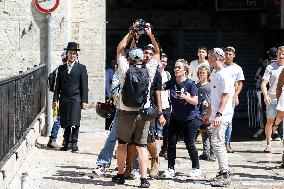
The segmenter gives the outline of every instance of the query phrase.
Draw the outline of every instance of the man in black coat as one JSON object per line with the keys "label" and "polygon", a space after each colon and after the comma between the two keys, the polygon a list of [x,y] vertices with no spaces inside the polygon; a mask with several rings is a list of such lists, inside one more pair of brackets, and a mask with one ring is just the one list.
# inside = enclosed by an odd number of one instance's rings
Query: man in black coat
{"label": "man in black coat", "polygon": [[70,137],[71,135],[72,148],[72,152],[78,151],[78,147],[77,143],[80,124],[81,114],[81,109],[87,109],[88,105],[88,77],[87,73],[86,66],[79,63],[77,57],[77,51],[79,51],[78,44],[74,42],[69,42],[66,49],[67,57],[67,64],[61,65],[58,68],[57,83],[53,98],[53,107],[57,107],[59,102],[59,109],[60,121],[61,127],[65,129],[64,132],[64,145],[59,149],[63,151],[67,151]]}

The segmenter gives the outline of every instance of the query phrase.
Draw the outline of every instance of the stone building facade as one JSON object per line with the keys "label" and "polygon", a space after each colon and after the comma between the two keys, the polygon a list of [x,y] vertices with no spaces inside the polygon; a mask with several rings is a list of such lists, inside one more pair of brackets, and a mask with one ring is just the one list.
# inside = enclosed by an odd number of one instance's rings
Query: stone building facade
{"label": "stone building facade", "polygon": [[[74,41],[79,43],[81,50],[79,53],[79,61],[87,66],[89,77],[89,99],[90,103],[104,100],[104,79],[105,57],[105,0],[61,0],[57,9],[52,13],[51,20],[52,66],[52,70],[61,63],[60,56],[62,51],[66,46],[69,41]],[[34,0],[0,0],[0,33],[1,37],[0,44],[0,79],[14,75],[40,64],[46,64],[47,50],[47,15],[41,13],[34,7]],[[103,120],[95,116],[95,123],[103,128]]]}

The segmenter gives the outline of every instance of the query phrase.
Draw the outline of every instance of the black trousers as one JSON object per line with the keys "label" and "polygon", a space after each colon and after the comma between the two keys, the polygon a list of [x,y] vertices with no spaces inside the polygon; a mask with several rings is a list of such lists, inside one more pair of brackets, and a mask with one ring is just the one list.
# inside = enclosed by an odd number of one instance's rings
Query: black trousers
{"label": "black trousers", "polygon": [[74,126],[70,127],[66,127],[64,131],[64,139],[66,143],[64,144],[67,144],[71,142],[72,143],[76,143],[78,142],[79,126]]}
{"label": "black trousers", "polygon": [[201,123],[201,120],[197,119],[190,120],[186,121],[181,121],[177,120],[172,117],[171,116],[168,134],[168,168],[174,169],[176,156],[176,147],[178,136],[182,131],[184,135],[184,141],[189,154],[190,158],[192,162],[192,168],[198,168],[200,167],[198,153],[195,144],[195,137]]}

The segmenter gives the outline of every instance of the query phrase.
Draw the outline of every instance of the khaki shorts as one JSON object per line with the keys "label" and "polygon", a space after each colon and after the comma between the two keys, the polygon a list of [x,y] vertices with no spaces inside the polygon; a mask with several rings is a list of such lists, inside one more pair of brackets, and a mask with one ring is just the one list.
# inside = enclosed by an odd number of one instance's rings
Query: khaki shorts
{"label": "khaki shorts", "polygon": [[129,111],[125,111],[121,110],[118,116],[117,131],[117,138],[127,143],[143,144],[147,144],[147,140],[150,123],[150,121],[144,121],[141,117],[139,113],[140,112]]}

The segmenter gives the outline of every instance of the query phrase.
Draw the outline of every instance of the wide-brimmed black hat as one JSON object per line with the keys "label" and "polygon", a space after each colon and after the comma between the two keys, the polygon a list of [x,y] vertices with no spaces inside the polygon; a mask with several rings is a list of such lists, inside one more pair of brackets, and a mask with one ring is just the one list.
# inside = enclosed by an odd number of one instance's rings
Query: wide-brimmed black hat
{"label": "wide-brimmed black hat", "polygon": [[75,42],[69,42],[66,49],[65,47],[64,50],[68,50],[66,51],[71,50],[80,51],[79,46],[79,44]]}

